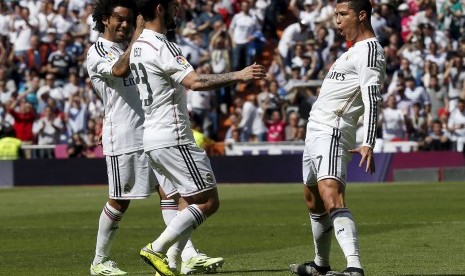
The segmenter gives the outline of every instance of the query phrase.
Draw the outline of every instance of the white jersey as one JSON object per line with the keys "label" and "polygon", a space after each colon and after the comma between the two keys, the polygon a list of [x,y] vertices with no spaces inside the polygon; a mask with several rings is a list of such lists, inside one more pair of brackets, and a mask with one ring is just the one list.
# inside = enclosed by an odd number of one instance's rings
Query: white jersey
{"label": "white jersey", "polygon": [[386,63],[383,49],[375,37],[357,42],[357,43],[337,59],[330,69],[325,78],[318,97],[311,110],[309,120],[315,121],[332,127],[341,130],[343,136],[349,141],[355,144],[355,140],[358,119],[365,111],[363,122],[364,127],[363,144],[361,145],[374,147],[376,138],[377,119],[381,100],[380,90],[384,80]]}
{"label": "white jersey", "polygon": [[103,147],[103,152],[105,155],[114,156],[137,151],[143,149],[142,140],[144,115],[133,76],[130,74],[124,78],[116,77],[112,75],[112,68],[121,55],[124,53],[125,45],[115,43],[107,40],[100,37],[94,45],[89,49],[87,59],[87,69],[95,90],[102,100],[104,105],[104,116],[102,141]]}
{"label": "white jersey", "polygon": [[145,151],[161,148],[173,146],[190,144],[195,142],[190,126],[189,117],[187,106],[186,93],[180,83],[194,69],[184,57],[178,45],[168,41],[165,35],[149,30],[145,29],[137,40],[133,45],[130,56],[130,65],[136,80],[145,113],[144,132],[143,142]]}

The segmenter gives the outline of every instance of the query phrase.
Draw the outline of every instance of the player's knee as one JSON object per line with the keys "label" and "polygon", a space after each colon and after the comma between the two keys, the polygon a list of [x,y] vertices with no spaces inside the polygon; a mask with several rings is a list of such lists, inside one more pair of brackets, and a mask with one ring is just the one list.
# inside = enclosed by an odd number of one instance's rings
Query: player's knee
{"label": "player's knee", "polygon": [[110,206],[114,208],[120,212],[124,213],[128,208],[130,204],[130,200],[111,199],[110,199],[109,198],[108,204],[109,202]]}

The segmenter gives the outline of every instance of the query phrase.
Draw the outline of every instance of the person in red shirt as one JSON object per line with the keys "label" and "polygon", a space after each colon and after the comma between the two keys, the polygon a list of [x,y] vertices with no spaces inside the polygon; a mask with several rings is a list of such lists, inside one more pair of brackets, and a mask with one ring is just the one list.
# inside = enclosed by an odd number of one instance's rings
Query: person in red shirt
{"label": "person in red shirt", "polygon": [[280,112],[276,110],[272,112],[270,120],[265,122],[265,126],[266,125],[268,129],[267,134],[267,141],[270,142],[278,142],[285,141],[285,130],[286,124],[284,120],[283,120]]}
{"label": "person in red shirt", "polygon": [[[12,115],[15,121],[13,127],[16,134],[16,138],[20,139],[23,145],[33,144],[34,136],[32,129],[33,124],[36,116],[33,106],[24,99],[19,100],[21,101],[16,100],[12,101],[8,108],[8,112]],[[31,151],[24,151],[25,157],[29,160],[31,157]],[[19,106],[18,111],[16,109],[17,106]]]}

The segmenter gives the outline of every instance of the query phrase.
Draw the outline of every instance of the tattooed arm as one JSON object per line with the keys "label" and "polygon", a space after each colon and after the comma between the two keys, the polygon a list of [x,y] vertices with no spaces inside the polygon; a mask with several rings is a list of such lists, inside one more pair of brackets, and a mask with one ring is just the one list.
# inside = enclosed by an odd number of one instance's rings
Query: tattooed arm
{"label": "tattooed arm", "polygon": [[210,90],[219,88],[231,85],[238,82],[244,81],[246,82],[252,80],[261,79],[266,77],[266,73],[265,69],[262,65],[254,64],[247,67],[242,70],[228,73],[218,74],[198,74],[194,71],[190,73],[185,77],[181,83],[187,88],[196,91]]}

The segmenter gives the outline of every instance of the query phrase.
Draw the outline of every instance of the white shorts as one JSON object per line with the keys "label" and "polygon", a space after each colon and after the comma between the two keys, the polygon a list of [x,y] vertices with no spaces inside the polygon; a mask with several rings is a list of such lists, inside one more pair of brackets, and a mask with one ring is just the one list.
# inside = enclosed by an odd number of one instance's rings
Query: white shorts
{"label": "white shorts", "polygon": [[352,157],[352,154],[348,152],[349,148],[347,140],[345,140],[339,129],[334,128],[311,121],[308,122],[307,129],[307,136],[305,142],[305,147],[303,155],[303,181],[307,186],[316,185],[319,180],[330,178],[336,179],[345,186],[346,178],[347,167]]}
{"label": "white shorts", "polygon": [[164,187],[164,183],[172,183],[174,192],[178,191],[181,196],[189,196],[203,192],[216,187],[216,181],[208,158],[205,151],[194,144],[190,144],[151,150],[147,154],[149,155],[150,163],[161,186],[168,197],[172,195],[173,191],[169,191]]}
{"label": "white shorts", "polygon": [[107,169],[109,184],[109,197],[113,199],[140,199],[149,197],[156,189],[158,182],[153,172],[150,168],[147,156],[142,149],[140,151],[114,156],[106,156]]}

